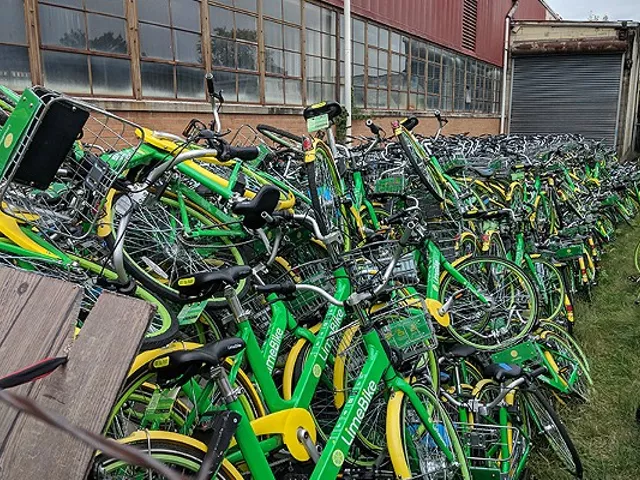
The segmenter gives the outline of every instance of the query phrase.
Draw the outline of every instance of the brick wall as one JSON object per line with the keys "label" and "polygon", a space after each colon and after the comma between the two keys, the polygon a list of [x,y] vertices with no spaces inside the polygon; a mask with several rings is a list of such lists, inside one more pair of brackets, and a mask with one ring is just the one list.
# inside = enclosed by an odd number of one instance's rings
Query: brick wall
{"label": "brick wall", "polygon": [[[193,117],[206,122],[210,120],[211,115],[177,112],[129,111],[113,111],[113,113],[128,119],[142,126],[155,130],[179,134]],[[233,135],[243,124],[254,126],[261,123],[268,124],[298,134],[305,133],[305,123],[301,115],[237,114],[222,114],[223,129],[231,129]],[[444,130],[445,134],[467,133],[474,136],[485,134],[497,134],[499,130],[499,118],[483,118],[451,117],[448,124]],[[430,135],[435,133],[438,127],[437,122],[432,116],[421,117],[416,131],[423,134]],[[376,117],[374,122],[391,135],[391,121],[399,117]],[[367,135],[369,131],[364,124],[364,120],[355,120],[353,124],[353,135]]]}

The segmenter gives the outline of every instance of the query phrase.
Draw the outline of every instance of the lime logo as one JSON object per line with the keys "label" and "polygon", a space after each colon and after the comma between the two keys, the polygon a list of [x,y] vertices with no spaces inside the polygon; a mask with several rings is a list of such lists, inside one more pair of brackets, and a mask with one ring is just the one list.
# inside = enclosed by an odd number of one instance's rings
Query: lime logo
{"label": "lime logo", "polygon": [[339,450],[337,450],[333,452],[332,456],[332,460],[335,466],[340,467],[344,463],[345,457],[343,452]]}
{"label": "lime logo", "polygon": [[511,356],[514,358],[515,358],[519,355],[518,354],[517,350],[512,350],[511,352]]}
{"label": "lime logo", "polygon": [[313,368],[313,373],[316,378],[319,378],[321,375],[321,368],[319,364],[315,364]]}
{"label": "lime logo", "polygon": [[12,145],[14,137],[12,133],[8,133],[5,137],[4,142],[4,146],[5,148],[9,148]]}

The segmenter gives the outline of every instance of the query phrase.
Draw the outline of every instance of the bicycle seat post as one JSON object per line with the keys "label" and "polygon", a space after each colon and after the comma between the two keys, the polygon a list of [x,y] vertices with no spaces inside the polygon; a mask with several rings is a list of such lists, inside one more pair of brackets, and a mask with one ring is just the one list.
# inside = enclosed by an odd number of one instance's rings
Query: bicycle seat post
{"label": "bicycle seat post", "polygon": [[224,289],[224,295],[230,310],[237,324],[247,320],[248,318],[248,313],[244,310],[238,297],[237,293],[233,287],[227,284]]}

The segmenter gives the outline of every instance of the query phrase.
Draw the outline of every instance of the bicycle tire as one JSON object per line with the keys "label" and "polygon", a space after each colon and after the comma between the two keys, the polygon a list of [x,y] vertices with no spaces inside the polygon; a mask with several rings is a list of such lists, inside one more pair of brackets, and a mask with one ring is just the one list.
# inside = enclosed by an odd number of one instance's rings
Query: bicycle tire
{"label": "bicycle tire", "polygon": [[[540,321],[551,321],[558,317],[565,307],[564,300],[566,293],[566,288],[563,276],[557,267],[551,262],[543,258],[531,258],[535,272],[526,267],[526,261],[521,267],[528,273],[538,292],[538,296]],[[545,278],[548,280],[546,283]]]}
{"label": "bicycle tire", "polygon": [[[494,295],[494,301],[488,306],[481,301],[447,272],[443,276],[439,290],[439,299],[443,304],[456,292],[461,291],[461,297],[453,303],[449,311],[451,322],[447,331],[458,341],[484,351],[504,348],[521,340],[532,330],[536,323],[538,312],[538,300],[534,285],[526,273],[512,261],[495,257],[468,257],[456,265],[455,269],[485,295]],[[510,283],[496,290],[495,284],[502,277]],[[511,322],[511,318],[515,313],[520,319],[514,326]],[[521,308],[514,309],[514,302],[526,302]],[[495,295],[499,295],[504,307],[499,308]],[[467,304],[461,304],[460,300],[467,300]],[[510,317],[503,317],[507,311]],[[489,333],[483,330],[489,326]]]}
{"label": "bicycle tire", "polygon": [[[223,248],[207,245],[198,249],[180,242],[180,230],[183,225],[180,212],[176,210],[178,202],[171,197],[165,194],[154,204],[135,212],[128,227],[124,240],[124,261],[126,270],[147,289],[164,299],[173,302],[181,302],[180,294],[170,286],[180,277],[214,268],[247,264],[244,254],[228,240],[222,239]],[[215,218],[200,209],[187,205],[186,211],[192,221],[207,227],[216,224]],[[118,217],[114,201],[114,212],[111,232],[105,239],[110,248],[114,248]],[[249,290],[249,280],[243,278],[235,289],[240,298]],[[210,304],[218,306],[227,305],[222,294],[211,297]],[[163,279],[157,274],[158,269],[168,278]],[[185,257],[179,262],[179,256]],[[140,242],[140,246],[133,243]],[[224,258],[223,253],[229,258]]]}
{"label": "bicycle tire", "polygon": [[[414,391],[425,405],[437,430],[444,442],[448,444],[455,458],[451,463],[441,454],[436,460],[436,465],[430,464],[432,469],[444,466],[445,471],[441,470],[433,476],[425,472],[423,463],[433,459],[437,453],[433,440],[430,435],[424,435],[416,441],[408,438],[408,434],[413,433],[423,434],[427,431],[425,427],[407,428],[414,425],[422,424],[404,392],[396,391],[391,398],[387,412],[387,443],[392,464],[397,478],[402,479],[422,478],[427,479],[452,478],[470,480],[471,476],[468,464],[461,445],[460,440],[450,417],[436,396],[427,386],[418,383],[411,385]],[[419,458],[420,452],[425,448],[429,451],[428,458]]]}
{"label": "bicycle tire", "polygon": [[[144,438],[133,437],[128,439],[123,439],[120,443],[127,445],[153,457],[174,468],[179,467],[182,473],[197,474],[205,456],[207,448],[205,444],[180,435],[170,434],[159,435],[154,432],[149,432]],[[131,466],[122,461],[110,458],[103,453],[96,456],[89,476],[90,480],[128,480],[134,477],[128,472],[147,472],[144,468]],[[214,480],[242,480],[242,476],[229,462],[223,462]],[[134,469],[120,473],[117,470],[130,469]],[[154,480],[162,477],[153,475]]]}
{"label": "bicycle tire", "polygon": [[414,143],[407,133],[403,132],[398,138],[403,150],[409,161],[413,169],[420,179],[423,184],[436,199],[441,202],[441,201],[445,200],[445,192],[438,182],[429,163],[429,158],[423,158],[419,155],[415,153],[416,148],[421,148],[414,144]]}
{"label": "bicycle tire", "polygon": [[[525,398],[532,421],[538,429],[540,434],[544,435],[548,442],[551,448],[556,454],[570,473],[579,479],[583,478],[583,469],[579,454],[569,435],[568,431],[555,410],[544,396],[538,389],[525,391]],[[550,437],[552,431],[558,434],[555,438]],[[565,450],[561,452],[558,450]]]}
{"label": "bicycle tire", "polygon": [[[274,142],[286,148],[300,152],[302,152],[302,137],[281,129],[265,124],[258,124],[256,128],[259,132]],[[288,141],[295,142],[294,145]]]}

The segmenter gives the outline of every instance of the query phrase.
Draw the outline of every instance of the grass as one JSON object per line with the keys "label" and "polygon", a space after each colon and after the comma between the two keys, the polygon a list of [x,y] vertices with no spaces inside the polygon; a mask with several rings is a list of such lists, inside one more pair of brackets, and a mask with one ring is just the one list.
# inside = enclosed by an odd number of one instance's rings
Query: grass
{"label": "grass", "polygon": [[[621,228],[614,243],[608,247],[603,259],[598,284],[594,289],[592,302],[578,302],[576,306],[576,336],[589,360],[594,383],[590,401],[586,404],[563,407],[560,411],[580,454],[584,467],[584,478],[588,480],[640,480],[640,427],[635,420],[635,412],[640,403],[640,306],[633,304],[640,286],[629,281],[628,275],[637,275],[633,262],[633,251],[640,237],[640,225]],[[532,460],[531,471],[535,480],[561,480],[573,478],[562,470],[559,463],[550,451],[541,450],[537,452]]]}

